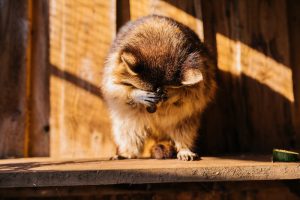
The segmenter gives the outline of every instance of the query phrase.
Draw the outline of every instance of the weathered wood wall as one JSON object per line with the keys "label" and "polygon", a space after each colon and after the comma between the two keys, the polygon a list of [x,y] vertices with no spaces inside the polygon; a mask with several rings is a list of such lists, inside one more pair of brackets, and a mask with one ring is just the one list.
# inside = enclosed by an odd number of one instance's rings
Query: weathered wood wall
{"label": "weathered wood wall", "polygon": [[20,157],[24,156],[26,151],[25,136],[25,125],[27,109],[26,103],[27,97],[26,88],[27,84],[26,79],[29,63],[28,56],[29,35],[28,32],[30,29],[30,22],[28,19],[28,5],[26,1],[23,2],[6,0],[0,2],[0,84],[0,158],[17,156]]}
{"label": "weathered wood wall", "polygon": [[204,13],[204,30],[206,42],[212,45],[218,57],[219,79],[219,95],[213,108],[207,113],[208,117],[205,121],[205,142],[203,146],[210,152],[270,152],[272,148],[295,148],[296,142],[295,138],[296,128],[293,118],[293,111],[295,104],[293,85],[293,69],[290,63],[290,55],[297,52],[290,52],[288,18],[287,1],[283,0],[271,1],[262,1],[258,0],[250,1],[212,0],[214,1],[203,1]]}
{"label": "weathered wood wall", "polygon": [[207,154],[253,152],[269,152],[273,147],[292,148],[300,148],[300,70],[299,53],[300,49],[299,30],[300,16],[298,12],[300,5],[298,0],[278,0],[274,1],[262,0],[249,1],[221,0],[204,1],[198,0],[185,1],[175,0],[118,0],[104,1],[64,0],[60,1],[50,0],[37,1],[31,0],[20,2],[3,0],[0,4],[0,59],[1,63],[0,84],[0,157],[18,156],[89,157],[103,157],[114,155],[115,149],[110,133],[110,124],[106,109],[103,103],[99,86],[101,82],[101,72],[106,55],[112,40],[118,29],[129,20],[153,13],[172,17],[192,28],[211,48],[216,54],[218,65],[219,94],[215,102],[207,111],[203,119],[198,145],[200,153]]}
{"label": "weathered wood wall", "polygon": [[72,1],[50,1],[50,61],[51,73],[50,77],[51,137],[51,156],[60,157],[98,157],[111,156],[115,153],[115,149],[111,141],[110,132],[110,125],[108,116],[102,100],[102,96],[99,88],[101,81],[101,72],[105,58],[112,40],[116,32],[115,1],[97,1],[76,0]]}
{"label": "weathered wood wall", "polygon": [[49,47],[48,43],[49,39],[49,30],[48,25],[49,17],[49,6],[47,0],[40,0],[36,1],[33,1],[32,8],[32,24],[31,59],[31,67],[30,90],[31,92],[29,106],[30,114],[28,132],[29,132],[28,137],[28,156],[49,156],[50,146],[49,142],[50,140],[50,128],[49,119],[50,115],[49,82],[49,71],[50,73],[49,64]]}
{"label": "weathered wood wall", "polygon": [[300,31],[300,16],[299,12],[300,8],[300,1],[294,0],[288,0],[287,3],[288,24],[289,26],[289,34],[290,56],[290,65],[292,69],[293,79],[294,95],[293,112],[293,116],[295,127],[295,136],[296,148],[300,149],[300,58],[299,54],[300,50],[300,39],[299,35]]}

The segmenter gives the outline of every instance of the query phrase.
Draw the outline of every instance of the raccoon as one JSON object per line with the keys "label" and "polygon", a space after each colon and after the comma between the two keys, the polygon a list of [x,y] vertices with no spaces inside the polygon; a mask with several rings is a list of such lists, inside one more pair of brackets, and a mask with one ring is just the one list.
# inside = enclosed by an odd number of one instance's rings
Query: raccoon
{"label": "raccoon", "polygon": [[[174,145],[178,160],[195,160],[198,156],[193,150],[194,145],[200,125],[200,117],[207,105],[212,101],[216,91],[215,71],[216,69],[214,59],[207,47],[201,42],[196,33],[186,26],[170,18],[156,15],[150,15],[126,24],[121,28],[113,43],[104,67],[102,87],[103,96],[107,104],[112,122],[112,129],[115,142],[118,148],[116,158],[139,158],[143,149],[145,140],[150,137],[155,138],[155,141],[170,140]],[[164,145],[155,145],[153,152],[160,152],[161,156],[152,157],[166,158],[174,154],[169,152],[164,153]]]}

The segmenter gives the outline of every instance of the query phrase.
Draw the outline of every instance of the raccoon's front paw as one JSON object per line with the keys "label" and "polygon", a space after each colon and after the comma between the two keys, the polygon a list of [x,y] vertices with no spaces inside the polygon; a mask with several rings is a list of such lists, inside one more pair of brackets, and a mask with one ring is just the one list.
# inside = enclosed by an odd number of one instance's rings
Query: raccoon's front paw
{"label": "raccoon's front paw", "polygon": [[198,155],[195,153],[194,153],[188,149],[181,149],[177,154],[177,158],[178,160],[187,161],[191,161],[199,159]]}
{"label": "raccoon's front paw", "polygon": [[150,92],[142,90],[136,89],[132,91],[130,97],[135,103],[139,103],[144,105],[147,106],[152,106],[157,104],[160,100],[160,96],[154,92]]}

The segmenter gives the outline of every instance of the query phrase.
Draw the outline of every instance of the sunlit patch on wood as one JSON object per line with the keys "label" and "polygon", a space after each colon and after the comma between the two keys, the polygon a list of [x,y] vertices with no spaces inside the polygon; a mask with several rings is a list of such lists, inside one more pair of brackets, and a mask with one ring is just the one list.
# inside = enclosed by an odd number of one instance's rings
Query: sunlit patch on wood
{"label": "sunlit patch on wood", "polygon": [[101,73],[108,50],[115,33],[115,17],[114,13],[115,1],[94,1],[76,0],[74,1],[50,1],[50,64],[52,65],[50,82],[51,116],[51,156],[70,157],[97,157],[109,156],[115,153],[115,149],[110,136],[110,124],[107,112],[100,94]]}
{"label": "sunlit patch on wood", "polygon": [[292,72],[290,68],[280,63],[258,51],[239,41],[235,41],[219,33],[218,32],[216,36],[217,42],[218,61],[219,61],[218,65],[220,69],[226,72],[229,72],[237,76],[244,74],[249,77],[269,87],[269,88],[283,96],[291,102],[294,102],[293,88],[292,79]]}

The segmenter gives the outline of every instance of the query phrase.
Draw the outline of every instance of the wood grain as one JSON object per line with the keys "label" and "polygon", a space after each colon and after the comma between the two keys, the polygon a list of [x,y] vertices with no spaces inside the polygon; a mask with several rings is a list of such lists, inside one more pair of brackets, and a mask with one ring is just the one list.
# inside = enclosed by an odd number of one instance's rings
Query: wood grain
{"label": "wood grain", "polygon": [[27,1],[1,1],[0,6],[0,61],[1,65],[0,82],[0,158],[11,157],[20,157],[24,156],[25,139],[24,137],[25,133],[26,109],[26,56],[29,28]]}
{"label": "wood grain", "polygon": [[113,37],[116,31],[115,1],[91,1],[78,0],[74,1],[50,1],[50,61],[51,67],[50,90],[50,97],[51,115],[50,119],[51,127],[51,136],[50,155],[56,157],[89,157],[110,156],[115,153],[115,148],[111,139],[110,132],[110,121],[100,93],[101,73],[107,53]]}
{"label": "wood grain", "polygon": [[75,198],[80,199],[159,199],[186,200],[220,200],[229,199],[233,200],[250,199],[270,200],[271,199],[299,200],[299,185],[295,180],[291,181],[250,181],[246,182],[242,181],[236,182],[223,182],[177,183],[149,184],[127,185],[76,186],[62,187],[50,187],[28,188],[4,188],[0,189],[0,195],[3,200],[10,199],[18,197],[22,197],[22,200],[41,199],[45,198],[71,200]]}
{"label": "wood grain", "polygon": [[32,10],[32,28],[31,61],[32,65],[31,70],[31,77],[30,81],[31,98],[29,103],[30,107],[29,132],[29,156],[49,156],[50,141],[49,139],[50,135],[49,114],[50,110],[49,91],[49,71],[49,44],[48,46],[49,39],[48,20],[49,14],[49,10],[48,6],[49,2],[46,0],[42,0],[40,1],[33,1]]}
{"label": "wood grain", "polygon": [[274,1],[227,1],[203,1],[203,11],[206,42],[213,45],[218,57],[219,79],[219,95],[214,106],[208,110],[207,117],[204,122],[203,132],[205,133],[204,139],[206,143],[202,145],[206,152],[214,153],[229,152],[270,152],[274,147],[289,148],[294,148],[294,126],[292,118],[292,110],[294,99],[292,72],[290,65],[290,53],[286,6],[286,1],[282,0]]}
{"label": "wood grain", "polygon": [[277,180],[300,179],[300,163],[272,163],[269,156],[257,156],[229,157],[203,157],[201,161],[185,162],[177,160],[154,160],[150,159],[113,161],[101,160],[57,160],[46,158],[22,159],[4,160],[0,161],[0,188],[9,187],[33,187],[56,186],[97,185],[126,184],[157,183],[180,182],[196,182],[219,181],[234,181],[257,180]]}
{"label": "wood grain", "polygon": [[300,149],[300,58],[299,54],[300,50],[300,39],[299,35],[300,31],[300,16],[299,12],[300,8],[300,1],[294,0],[288,0],[287,3],[288,24],[289,26],[289,34],[290,42],[289,40],[290,48],[291,66],[292,68],[293,76],[294,96],[295,100],[293,106],[293,112],[295,127],[296,137],[295,135],[296,147]]}
{"label": "wood grain", "polygon": [[130,16],[130,1],[128,0],[117,0],[116,3],[116,22],[117,30],[119,30],[126,22],[130,21],[131,17]]}

